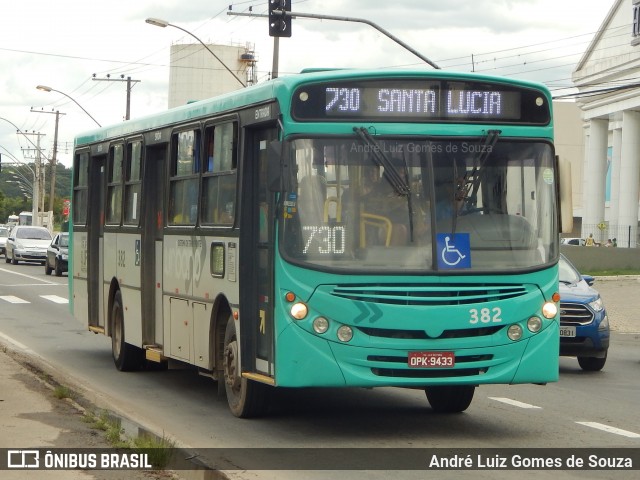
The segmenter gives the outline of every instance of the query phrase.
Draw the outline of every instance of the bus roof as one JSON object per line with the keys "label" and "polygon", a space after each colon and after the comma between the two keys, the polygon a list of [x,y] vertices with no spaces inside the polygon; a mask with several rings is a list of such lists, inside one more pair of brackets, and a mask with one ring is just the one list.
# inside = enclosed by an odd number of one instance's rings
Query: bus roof
{"label": "bus roof", "polygon": [[539,83],[502,77],[463,72],[454,72],[439,70],[411,69],[307,69],[298,74],[281,77],[272,80],[207,99],[193,102],[157,113],[81,133],[75,138],[75,145],[79,146],[102,141],[111,138],[130,135],[141,132],[165,127],[179,123],[258,104],[279,97],[284,112],[289,108],[291,94],[299,85],[331,80],[345,80],[353,78],[378,78],[382,79],[391,77],[416,78],[444,78],[463,81],[470,80],[509,85],[540,90],[551,100],[551,95],[546,87]]}

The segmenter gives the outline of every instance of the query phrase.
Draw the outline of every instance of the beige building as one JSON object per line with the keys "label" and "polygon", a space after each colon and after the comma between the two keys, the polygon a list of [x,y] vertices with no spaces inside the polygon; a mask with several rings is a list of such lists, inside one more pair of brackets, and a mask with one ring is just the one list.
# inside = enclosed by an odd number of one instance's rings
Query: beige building
{"label": "beige building", "polygon": [[583,174],[584,140],[582,113],[578,105],[573,101],[554,101],[553,105],[554,119],[554,141],[556,154],[561,158],[569,160],[571,164],[572,192],[574,219],[574,232],[577,231],[576,235],[566,235],[570,236],[578,236],[580,232],[580,226],[583,209]]}
{"label": "beige building", "polygon": [[168,107],[171,108],[191,102],[208,98],[242,88],[255,82],[255,58],[252,49],[248,46],[209,45],[205,48],[201,43],[195,44],[177,44],[171,46],[170,57],[169,96]]}
{"label": "beige building", "polygon": [[638,232],[640,178],[640,0],[615,0],[603,23],[577,65],[572,80],[581,93],[578,103],[582,112],[585,142],[583,180],[582,223],[581,237],[585,237],[592,233],[600,242],[615,237],[620,247],[635,247],[639,241]]}

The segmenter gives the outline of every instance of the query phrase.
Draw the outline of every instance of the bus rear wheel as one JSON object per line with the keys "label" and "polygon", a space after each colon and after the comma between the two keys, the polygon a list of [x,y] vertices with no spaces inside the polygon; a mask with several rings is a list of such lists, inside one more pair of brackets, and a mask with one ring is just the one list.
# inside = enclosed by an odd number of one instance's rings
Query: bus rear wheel
{"label": "bus rear wheel", "polygon": [[122,300],[120,291],[117,291],[114,297],[112,309],[111,324],[112,354],[116,368],[120,371],[133,371],[141,368],[143,361],[143,350],[125,342],[124,313]]}
{"label": "bus rear wheel", "polygon": [[474,396],[475,386],[471,385],[457,385],[453,386],[432,386],[424,388],[428,400],[433,410],[438,413],[458,413],[466,410],[469,406]]}
{"label": "bus rear wheel", "polygon": [[229,407],[234,416],[241,418],[247,418],[261,416],[266,412],[268,405],[269,386],[242,377],[240,369],[239,346],[233,317],[229,316],[225,331],[223,358],[223,367],[224,377],[218,381],[224,381],[225,390]]}

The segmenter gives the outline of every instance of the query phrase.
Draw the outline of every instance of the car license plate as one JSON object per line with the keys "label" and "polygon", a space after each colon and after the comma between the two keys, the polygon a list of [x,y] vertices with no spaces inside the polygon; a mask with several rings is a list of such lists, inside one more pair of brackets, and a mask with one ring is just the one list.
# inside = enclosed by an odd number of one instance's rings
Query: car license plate
{"label": "car license plate", "polygon": [[408,357],[408,366],[411,368],[450,368],[455,366],[455,356],[454,352],[409,352]]}
{"label": "car license plate", "polygon": [[576,327],[574,326],[561,326],[560,329],[560,337],[575,337],[576,335]]}

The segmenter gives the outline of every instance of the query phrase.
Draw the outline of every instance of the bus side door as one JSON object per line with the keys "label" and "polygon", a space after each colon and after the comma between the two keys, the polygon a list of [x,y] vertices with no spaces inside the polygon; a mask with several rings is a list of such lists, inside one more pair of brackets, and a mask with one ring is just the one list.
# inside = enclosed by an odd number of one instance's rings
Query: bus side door
{"label": "bus side door", "polygon": [[274,301],[274,273],[273,269],[274,243],[274,231],[273,218],[275,210],[274,194],[268,190],[267,173],[267,150],[269,142],[277,138],[276,126],[267,128],[245,128],[245,150],[242,180],[242,201],[240,256],[240,329],[241,363],[243,372],[252,371],[274,378],[274,321],[273,317]]}

